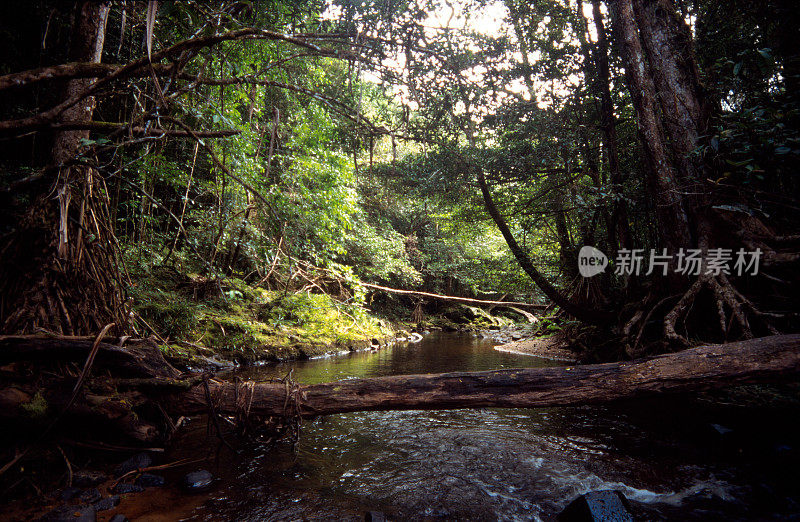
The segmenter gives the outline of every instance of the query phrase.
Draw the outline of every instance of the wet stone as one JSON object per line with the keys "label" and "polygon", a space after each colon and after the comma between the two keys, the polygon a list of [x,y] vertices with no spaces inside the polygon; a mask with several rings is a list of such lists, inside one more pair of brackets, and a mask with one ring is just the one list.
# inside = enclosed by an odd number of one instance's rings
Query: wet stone
{"label": "wet stone", "polygon": [[149,453],[143,452],[135,455],[119,465],[115,470],[115,477],[119,478],[126,473],[151,466],[153,462]]}
{"label": "wet stone", "polygon": [[386,522],[386,518],[383,512],[377,511],[368,511],[365,515],[365,522]]}
{"label": "wet stone", "polygon": [[154,474],[146,473],[142,473],[135,481],[135,485],[143,487],[157,487],[164,486],[166,481],[162,476]]}
{"label": "wet stone", "polygon": [[81,488],[75,487],[68,487],[61,490],[58,496],[59,500],[67,501],[73,499],[81,493]]}
{"label": "wet stone", "polygon": [[38,520],[42,522],[96,522],[96,511],[93,506],[81,505],[73,506],[65,505],[57,508],[49,512]]}
{"label": "wet stone", "polygon": [[114,488],[114,492],[118,494],[124,494],[135,493],[144,491],[144,487],[140,485],[135,484],[123,483],[119,483]]}
{"label": "wet stone", "polygon": [[621,492],[613,490],[602,490],[587,493],[572,501],[558,516],[559,522],[634,522],[633,518],[629,511],[627,500]]}
{"label": "wet stone", "polygon": [[81,501],[88,503],[93,503],[102,498],[102,496],[99,490],[94,488],[83,491],[79,497]]}
{"label": "wet stone", "polygon": [[106,474],[100,471],[86,470],[82,470],[73,474],[73,485],[80,487],[92,487],[102,483],[108,478]]}
{"label": "wet stone", "polygon": [[129,522],[129,519],[124,515],[120,514],[116,514],[108,521],[111,522]]}
{"label": "wet stone", "polygon": [[728,434],[729,433],[733,432],[733,430],[722,425],[718,424],[713,424],[713,423],[710,425],[718,434],[723,436]]}
{"label": "wet stone", "polygon": [[102,511],[112,509],[117,506],[120,502],[120,495],[113,495],[94,503],[93,505],[96,511]]}
{"label": "wet stone", "polygon": [[181,479],[181,486],[185,491],[196,492],[204,491],[209,488],[213,480],[213,476],[208,470],[200,470],[188,473]]}
{"label": "wet stone", "polygon": [[448,518],[452,516],[451,512],[447,509],[439,507],[438,508],[429,507],[424,510],[424,514],[429,517],[440,518]]}

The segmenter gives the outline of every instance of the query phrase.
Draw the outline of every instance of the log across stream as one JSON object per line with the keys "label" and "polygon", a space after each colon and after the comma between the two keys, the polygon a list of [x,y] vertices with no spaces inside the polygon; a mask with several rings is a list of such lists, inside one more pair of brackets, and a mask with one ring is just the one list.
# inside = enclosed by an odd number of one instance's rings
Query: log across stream
{"label": "log across stream", "polygon": [[[576,495],[590,489],[621,489],[630,499],[660,515],[681,518],[696,507],[727,514],[783,512],[787,487],[780,470],[796,461],[790,448],[800,445],[792,431],[763,420],[761,410],[731,416],[712,408],[709,413],[685,393],[668,400],[672,393],[736,383],[790,380],[797,370],[798,336],[773,337],[740,344],[703,347],[674,355],[610,365],[556,366],[540,359],[495,351],[488,342],[466,337],[432,335],[416,345],[339,357],[242,369],[236,375],[245,381],[208,380],[209,395],[219,414],[239,414],[248,403],[252,414],[267,415],[300,413],[317,421],[304,421],[299,445],[257,446],[239,456],[217,447],[218,439],[209,437],[205,421],[191,423],[178,433],[163,462],[214,454],[206,466],[220,479],[218,487],[182,517],[200,514],[199,518],[355,518],[366,509],[379,509],[398,519],[446,516],[457,518],[548,518]],[[147,396],[174,414],[208,413],[204,382],[163,365],[145,343],[123,343],[108,338],[101,346],[84,395],[71,407],[68,417],[98,413],[115,415],[112,398],[102,399],[104,386],[140,405]],[[93,339],[0,339],[0,361],[8,372],[10,361],[31,360],[80,369]],[[122,509],[128,514],[157,515],[176,499],[154,490]],[[12,399],[30,398],[37,391],[18,381],[5,385],[0,415],[9,416],[15,409]],[[74,374],[60,386],[38,387],[58,411],[58,397],[68,396],[75,382]],[[767,509],[754,504],[751,481],[767,483],[776,499]],[[484,409],[486,405],[540,406],[534,409]],[[756,443],[739,445],[750,429],[757,431]],[[267,382],[285,376],[293,368],[295,383]],[[151,363],[145,367],[135,361],[143,356]],[[649,396],[638,402],[613,400]],[[324,414],[357,409],[378,411]],[[552,406],[592,403],[584,407]]]}
{"label": "log across stream", "polygon": [[[670,354],[623,362],[559,367],[431,374],[400,375],[305,385],[290,382],[240,383],[182,375],[165,361],[156,346],[141,342],[129,347],[99,342],[96,359],[105,375],[95,385],[133,390],[127,399],[130,404],[142,404],[150,397],[171,414],[182,416],[208,412],[211,398],[218,412],[226,414],[241,413],[244,404],[248,413],[270,416],[295,416],[308,417],[367,410],[440,409],[493,407],[525,408],[599,403],[659,394],[711,389],[737,384],[779,381],[800,372],[800,334],[778,335],[719,345],[702,346]],[[91,340],[78,338],[47,338],[27,336],[0,337],[0,363],[27,361],[76,361],[87,355],[94,344]],[[65,406],[69,403],[65,379],[32,383],[14,379],[0,387],[0,417],[19,417],[36,394],[42,394],[49,404]],[[88,408],[102,415],[118,413],[122,400],[109,401],[94,392]],[[150,427],[132,426],[144,439],[152,435]],[[84,406],[79,399],[74,407],[79,410]]]}
{"label": "log across stream", "polygon": [[[219,410],[229,414],[241,409],[240,398],[244,393],[251,412],[268,415],[298,414],[306,417],[367,410],[438,409],[489,407],[523,408],[588,404],[635,398],[649,395],[710,389],[735,384],[775,381],[800,372],[800,335],[780,335],[733,343],[697,347],[676,353],[627,362],[545,368],[391,376],[367,379],[353,379],[305,386],[282,383],[259,383],[249,388],[227,382],[216,381],[209,384],[212,396],[216,398]],[[205,386],[197,385],[190,389],[175,395],[167,402],[171,411],[187,414],[207,411]]]}

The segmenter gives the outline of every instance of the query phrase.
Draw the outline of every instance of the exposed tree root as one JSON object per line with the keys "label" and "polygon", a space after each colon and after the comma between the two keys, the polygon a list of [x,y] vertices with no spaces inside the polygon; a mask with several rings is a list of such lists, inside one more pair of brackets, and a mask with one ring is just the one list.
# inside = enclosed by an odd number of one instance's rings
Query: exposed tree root
{"label": "exposed tree root", "polygon": [[700,293],[703,289],[707,289],[713,294],[720,330],[726,341],[734,322],[738,327],[743,338],[750,339],[754,337],[749,317],[757,317],[771,334],[777,334],[778,330],[772,325],[769,319],[782,317],[781,315],[762,312],[748,299],[735,288],[723,272],[717,275],[707,274],[700,275],[679,300],[665,316],[663,322],[663,331],[667,340],[686,347],[690,345],[688,339],[677,332],[676,325],[681,318],[686,316]]}
{"label": "exposed tree root", "polygon": [[[0,304],[0,332],[32,332],[42,329],[67,335],[87,334],[98,331],[104,324],[115,323],[120,333],[127,329],[129,311],[116,240],[110,226],[111,222],[103,182],[92,169],[72,167],[84,175],[65,186],[72,195],[62,197],[63,203],[54,203],[49,196],[42,197],[31,206],[17,228],[0,247],[0,271],[5,275],[0,282],[0,292],[5,298]],[[70,201],[81,201],[77,205]]]}

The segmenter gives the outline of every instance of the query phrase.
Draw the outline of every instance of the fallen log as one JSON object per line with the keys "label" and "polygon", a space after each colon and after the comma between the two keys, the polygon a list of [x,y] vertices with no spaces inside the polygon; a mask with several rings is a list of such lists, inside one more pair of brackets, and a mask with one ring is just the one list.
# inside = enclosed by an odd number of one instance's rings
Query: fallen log
{"label": "fallen log", "polygon": [[[268,417],[308,417],[366,410],[446,409],[489,407],[525,408],[590,404],[670,393],[697,391],[739,384],[781,381],[800,373],[800,334],[772,336],[726,344],[703,346],[674,353],[626,362],[558,367],[379,377],[309,385],[286,382],[230,382],[181,373],[168,364],[153,340],[130,340],[124,345],[114,338],[101,343],[90,379],[63,419],[83,426],[100,421],[133,440],[149,443],[163,436],[164,426],[172,423],[163,416],[177,417],[214,412],[224,415]],[[67,362],[83,362],[90,348],[89,338],[10,336],[0,338],[0,419],[29,419],[38,412],[58,413],[66,409],[78,367],[56,372]],[[31,363],[41,368],[37,377],[29,372]]]}
{"label": "fallen log", "polygon": [[398,289],[364,282],[360,282],[358,285],[390,293],[427,297],[447,301],[451,301],[469,303],[477,305],[482,305],[527,307],[533,309],[544,310],[551,306],[547,304],[525,303],[521,302],[488,300],[445,295],[419,291],[407,290]]}
{"label": "fallen log", "polygon": [[[139,339],[106,337],[100,342],[96,362],[96,366],[112,370],[125,376],[174,378],[180,376],[180,372],[168,364],[164,359],[159,349],[152,341]],[[23,335],[0,336],[0,365],[19,361],[60,362],[84,362],[94,342],[95,337]]]}
{"label": "fallen log", "polygon": [[[772,336],[719,345],[709,345],[634,361],[576,366],[397,376],[347,380],[305,386],[285,383],[236,384],[222,381],[207,382],[217,412],[225,414],[241,413],[244,403],[251,413],[260,415],[308,417],[366,410],[450,409],[488,407],[529,408],[533,407],[578,405],[644,397],[657,394],[705,390],[738,384],[778,381],[800,372],[800,334]],[[208,411],[205,383],[165,397],[165,408],[175,414],[187,415]]]}

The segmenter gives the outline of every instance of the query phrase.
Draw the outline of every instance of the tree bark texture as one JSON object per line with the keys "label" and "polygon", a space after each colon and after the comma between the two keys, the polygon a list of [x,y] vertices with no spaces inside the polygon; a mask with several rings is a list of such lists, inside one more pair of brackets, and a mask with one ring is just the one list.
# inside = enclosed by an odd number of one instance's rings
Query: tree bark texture
{"label": "tree bark texture", "polygon": [[699,136],[705,131],[708,116],[700,81],[689,27],[680,16],[671,0],[633,0],[634,11],[641,40],[655,85],[657,96],[656,100],[660,105],[663,123],[668,136],[677,177],[687,186],[700,177],[699,167],[690,155],[698,145]]}
{"label": "tree bark texture", "polygon": [[[70,56],[71,61],[95,64],[100,63],[105,39],[105,30],[109,8],[108,3],[87,1],[81,3],[77,9],[76,18],[71,41]],[[89,130],[69,130],[56,133],[52,154],[54,163],[58,165],[64,164],[74,158],[81,138],[89,138]],[[64,110],[61,115],[61,120],[71,122],[90,122],[95,108],[95,99],[92,95],[78,103]],[[91,85],[94,80],[90,78],[77,78],[67,80],[63,93],[62,98],[67,100],[80,94]]]}
{"label": "tree bark texture", "polygon": [[[680,131],[676,125],[668,124],[664,120],[681,114],[665,114],[660,103],[660,97],[671,97],[670,105],[674,105],[685,92],[673,92],[667,78],[674,78],[676,65],[672,63],[677,56],[669,48],[670,35],[663,35],[650,25],[658,23],[662,29],[670,25],[662,20],[657,21],[643,15],[643,4],[648,4],[648,11],[657,12],[650,0],[615,0],[609,4],[616,37],[623,51],[627,82],[637,116],[638,127],[648,164],[648,184],[653,194],[659,231],[663,246],[672,252],[692,246],[693,238],[687,206],[683,195],[685,188],[682,183],[690,174],[685,170],[687,163],[681,155],[684,149],[670,142],[666,127],[676,133]],[[660,45],[665,47],[666,56],[657,57],[652,54]],[[658,15],[669,16],[663,9],[666,0],[659,3]],[[649,42],[647,38],[654,38],[656,34],[669,41]],[[681,137],[679,143],[685,146],[692,138]],[[659,67],[667,67],[671,72],[657,72]],[[697,136],[697,130],[686,129],[687,133]]]}

